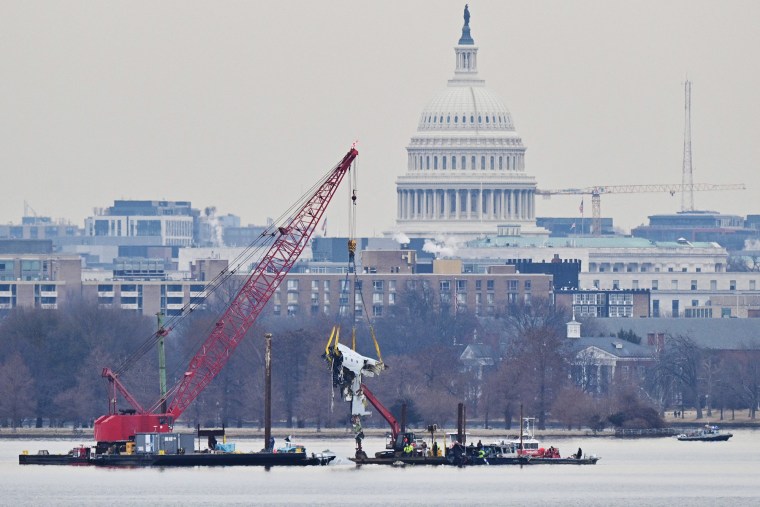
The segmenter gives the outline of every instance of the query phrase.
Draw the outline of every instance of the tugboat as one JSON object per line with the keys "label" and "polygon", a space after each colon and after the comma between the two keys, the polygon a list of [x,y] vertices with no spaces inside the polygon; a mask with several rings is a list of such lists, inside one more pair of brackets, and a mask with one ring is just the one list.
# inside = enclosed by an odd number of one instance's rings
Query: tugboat
{"label": "tugboat", "polygon": [[678,435],[677,438],[680,441],[726,441],[733,436],[733,434],[720,431],[717,426],[708,424],[707,424],[702,428]]}

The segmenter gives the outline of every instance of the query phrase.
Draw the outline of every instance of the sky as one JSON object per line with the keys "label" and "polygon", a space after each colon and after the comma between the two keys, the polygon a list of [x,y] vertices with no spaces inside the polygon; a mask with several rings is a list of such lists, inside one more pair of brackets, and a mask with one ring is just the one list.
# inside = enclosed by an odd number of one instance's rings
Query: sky
{"label": "sky", "polygon": [[[215,206],[220,214],[238,214],[244,224],[261,224],[283,212],[344,156],[357,140],[357,235],[379,235],[392,229],[396,216],[395,179],[406,172],[406,149],[425,104],[454,75],[454,47],[462,31],[464,2],[447,0],[370,2],[358,0],[321,2],[189,1],[0,1],[0,223],[20,222],[26,200],[35,213],[83,226],[85,217],[119,199],[188,200],[197,208]],[[611,185],[681,183],[685,79],[692,80],[692,146],[695,183],[746,183],[747,191],[696,192],[695,207],[742,215],[760,213],[758,162],[760,155],[760,1],[471,0],[471,32],[479,51],[479,72],[487,87],[503,98],[526,148],[526,170],[542,189]],[[681,198],[664,193],[602,195],[602,214],[624,230],[647,222],[647,215],[679,211]],[[347,234],[349,191],[341,188],[328,209],[328,236]],[[536,201],[537,216],[578,216],[579,196],[557,196]]]}

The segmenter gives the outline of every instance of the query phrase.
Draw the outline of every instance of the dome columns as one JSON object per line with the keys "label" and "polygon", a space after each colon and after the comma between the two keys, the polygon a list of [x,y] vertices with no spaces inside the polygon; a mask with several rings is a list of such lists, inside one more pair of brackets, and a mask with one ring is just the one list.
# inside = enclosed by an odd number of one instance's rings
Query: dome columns
{"label": "dome columns", "polygon": [[399,189],[398,194],[398,207],[397,216],[400,221],[424,221],[434,228],[435,222],[464,221],[480,220],[487,221],[499,221],[508,220],[531,221],[535,219],[535,192],[531,189],[445,188],[419,188],[417,189]]}

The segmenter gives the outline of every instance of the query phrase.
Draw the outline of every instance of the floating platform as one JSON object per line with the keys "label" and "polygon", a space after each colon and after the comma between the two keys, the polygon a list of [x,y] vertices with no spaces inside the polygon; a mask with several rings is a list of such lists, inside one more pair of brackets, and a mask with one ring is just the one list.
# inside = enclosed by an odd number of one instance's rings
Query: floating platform
{"label": "floating platform", "polygon": [[602,458],[594,456],[579,458],[570,457],[564,458],[542,458],[526,456],[500,456],[487,458],[468,456],[452,456],[444,457],[422,456],[399,456],[365,457],[353,457],[349,459],[358,465],[369,465],[373,464],[397,466],[408,465],[423,465],[471,466],[494,465],[498,466],[505,465],[594,465]]}
{"label": "floating platform", "polygon": [[106,467],[182,467],[205,466],[317,466],[329,464],[336,456],[332,454],[278,453],[260,452],[262,453],[208,453],[178,454],[134,454],[92,455],[88,457],[81,457],[68,454],[19,454],[19,465],[90,465]]}

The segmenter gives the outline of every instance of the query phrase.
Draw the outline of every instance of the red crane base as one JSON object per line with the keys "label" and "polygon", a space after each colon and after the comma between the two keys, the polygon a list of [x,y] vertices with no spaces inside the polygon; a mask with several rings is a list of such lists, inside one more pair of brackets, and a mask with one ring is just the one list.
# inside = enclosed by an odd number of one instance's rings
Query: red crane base
{"label": "red crane base", "polygon": [[173,420],[168,414],[112,414],[102,416],[97,419],[94,424],[94,437],[97,442],[116,442],[128,440],[130,436],[134,436],[137,433],[163,433],[172,431],[172,425],[168,423]]}

